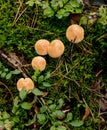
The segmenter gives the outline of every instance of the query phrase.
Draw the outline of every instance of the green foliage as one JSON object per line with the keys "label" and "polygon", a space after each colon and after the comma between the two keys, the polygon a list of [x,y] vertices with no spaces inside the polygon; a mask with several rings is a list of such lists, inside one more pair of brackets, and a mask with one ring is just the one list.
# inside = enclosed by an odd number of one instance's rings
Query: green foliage
{"label": "green foliage", "polygon": [[[65,112],[64,114],[62,110],[61,110],[63,106],[63,102],[65,102],[61,99],[58,100],[58,104],[53,101],[52,100],[51,104],[48,104],[49,101],[48,100],[46,101],[47,105],[48,106],[44,106],[41,102],[39,98],[38,102],[39,101],[41,105],[39,113],[35,113],[32,118],[27,121],[25,119],[27,118],[28,120],[28,115],[27,111],[29,111],[30,112],[33,107],[38,107],[34,104],[30,103],[26,101],[26,100],[29,95],[23,88],[19,93],[19,96],[15,97],[13,104],[13,106],[12,111],[8,114],[6,111],[0,112],[0,125],[4,127],[6,130],[10,130],[10,128],[15,129],[15,128],[19,129],[26,128],[29,126],[31,126],[36,120],[37,125],[37,129],[38,128],[44,129],[47,122],[53,124],[47,129],[54,129],[58,130],[62,129],[66,130],[67,129],[66,126],[67,124],[76,127],[78,127],[82,125],[82,121],[77,121],[73,120],[73,114],[70,112],[67,113],[67,116],[65,116]],[[20,126],[20,124],[21,123],[24,125]],[[31,94],[33,94],[32,91]]]}
{"label": "green foliage", "polygon": [[[48,81],[50,77],[50,72],[45,73],[47,74],[42,75],[40,71],[37,70],[37,72],[36,70],[32,76],[32,79],[35,81],[38,86],[38,88],[43,89],[41,90],[45,89],[45,90],[50,88],[51,86],[51,85]],[[38,90],[33,90],[36,91]],[[41,75],[40,76],[40,74],[41,74]]]}
{"label": "green foliage", "polygon": [[0,63],[0,78],[3,79],[7,80],[8,81],[12,79],[12,77],[21,73],[20,71],[16,69],[17,70],[13,70],[11,71],[6,67],[4,65],[1,61]]}
{"label": "green foliage", "polygon": [[93,12],[95,11],[91,12],[90,10],[90,13],[84,14],[80,20],[79,24],[82,25],[86,25],[90,27],[91,26],[96,23],[99,24],[105,25],[106,27],[107,23],[107,16],[106,11],[107,13],[107,7],[103,5],[101,6],[100,6],[97,12]]}
{"label": "green foliage", "polygon": [[101,6],[99,9],[99,15],[100,19],[99,17],[98,22],[104,25],[107,25],[107,7],[105,6]]}
{"label": "green foliage", "polygon": [[26,4],[30,5],[28,6],[34,6],[32,5],[36,4],[41,7],[42,7],[44,16],[47,17],[51,17],[55,16],[60,19],[64,17],[66,17],[70,15],[70,13],[81,13],[83,9],[83,5],[82,0],[77,0],[79,1],[73,0],[54,0],[48,1],[44,0],[46,1],[36,0],[29,0]]}

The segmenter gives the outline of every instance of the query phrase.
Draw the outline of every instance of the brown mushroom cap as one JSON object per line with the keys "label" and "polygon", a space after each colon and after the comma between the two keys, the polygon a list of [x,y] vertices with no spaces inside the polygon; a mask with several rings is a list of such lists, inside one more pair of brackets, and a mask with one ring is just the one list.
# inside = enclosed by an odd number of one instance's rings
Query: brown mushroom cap
{"label": "brown mushroom cap", "polygon": [[31,64],[33,69],[35,70],[39,70],[43,71],[46,67],[46,61],[43,57],[39,56],[37,56],[33,58]]}
{"label": "brown mushroom cap", "polygon": [[17,82],[17,88],[20,92],[23,87],[26,91],[29,91],[34,88],[34,84],[32,80],[29,78],[27,78],[23,79],[25,78],[20,78]]}
{"label": "brown mushroom cap", "polygon": [[44,39],[41,39],[36,42],[34,47],[37,53],[37,54],[42,55],[46,55],[47,53],[48,45],[51,43],[49,41]]}
{"label": "brown mushroom cap", "polygon": [[61,56],[64,52],[64,47],[65,49],[63,42],[60,40],[56,39],[54,40],[49,44],[48,49],[48,55],[53,58],[57,58]]}
{"label": "brown mushroom cap", "polygon": [[67,28],[66,32],[66,36],[68,40],[74,43],[78,43],[82,41],[84,38],[84,30],[80,25],[74,24],[72,25],[71,25]]}

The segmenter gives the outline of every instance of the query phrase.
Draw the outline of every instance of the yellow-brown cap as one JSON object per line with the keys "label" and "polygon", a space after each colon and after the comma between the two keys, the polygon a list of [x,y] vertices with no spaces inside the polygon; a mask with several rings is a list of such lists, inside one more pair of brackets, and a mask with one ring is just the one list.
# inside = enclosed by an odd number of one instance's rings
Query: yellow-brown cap
{"label": "yellow-brown cap", "polygon": [[47,55],[48,45],[51,43],[47,40],[45,39],[41,39],[39,40],[35,43],[34,47],[37,53],[37,54],[42,55]]}
{"label": "yellow-brown cap", "polygon": [[32,80],[29,78],[20,78],[17,82],[17,88],[20,92],[23,87],[26,91],[29,91],[34,88],[34,84]]}
{"label": "yellow-brown cap", "polygon": [[33,58],[31,64],[33,69],[36,70],[41,70],[41,71],[45,70],[46,66],[46,62],[45,58],[44,58],[41,56],[37,56]]}
{"label": "yellow-brown cap", "polygon": [[81,42],[84,38],[84,30],[81,26],[77,24],[72,24],[74,25],[70,25],[67,29],[66,32],[66,36],[69,41],[75,43],[77,43]]}
{"label": "yellow-brown cap", "polygon": [[65,49],[63,42],[61,41],[62,40],[57,39],[53,40],[49,45],[48,48],[48,55],[53,58],[57,58],[61,56],[64,52],[64,47]]}

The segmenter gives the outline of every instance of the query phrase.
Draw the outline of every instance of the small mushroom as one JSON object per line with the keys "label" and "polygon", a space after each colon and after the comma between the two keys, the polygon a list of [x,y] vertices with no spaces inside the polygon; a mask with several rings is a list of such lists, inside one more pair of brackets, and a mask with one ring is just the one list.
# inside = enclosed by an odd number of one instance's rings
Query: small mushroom
{"label": "small mushroom", "polygon": [[29,78],[20,78],[17,82],[17,88],[20,92],[23,87],[26,91],[29,91],[34,88],[34,84],[32,80]]}
{"label": "small mushroom", "polygon": [[53,40],[49,45],[48,48],[48,55],[53,58],[57,58],[61,56],[64,52],[64,47],[65,49],[63,42],[61,41],[62,40],[57,39]]}
{"label": "small mushroom", "polygon": [[84,38],[84,30],[80,25],[74,24],[72,25],[71,25],[67,28],[66,32],[66,36],[67,38],[70,42],[77,43],[81,42]]}
{"label": "small mushroom", "polygon": [[33,58],[31,64],[33,69],[36,70],[41,70],[41,71],[45,70],[46,66],[46,60],[41,56],[37,56]]}
{"label": "small mushroom", "polygon": [[47,55],[48,45],[51,43],[47,40],[45,39],[41,39],[36,42],[34,47],[37,53],[37,54],[42,55]]}

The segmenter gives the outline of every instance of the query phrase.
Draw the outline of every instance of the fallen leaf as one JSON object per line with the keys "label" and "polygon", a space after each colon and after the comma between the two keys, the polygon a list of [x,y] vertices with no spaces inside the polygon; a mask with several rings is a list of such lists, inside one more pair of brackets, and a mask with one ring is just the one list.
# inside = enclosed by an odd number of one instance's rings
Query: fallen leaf
{"label": "fallen leaf", "polygon": [[86,121],[84,120],[89,116],[90,112],[89,108],[90,107],[86,106],[85,111],[85,113],[82,119],[82,121]]}

